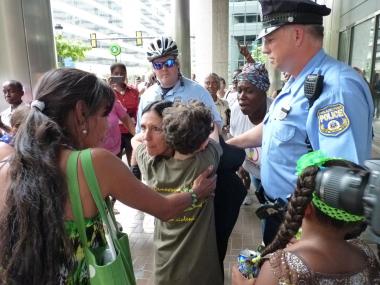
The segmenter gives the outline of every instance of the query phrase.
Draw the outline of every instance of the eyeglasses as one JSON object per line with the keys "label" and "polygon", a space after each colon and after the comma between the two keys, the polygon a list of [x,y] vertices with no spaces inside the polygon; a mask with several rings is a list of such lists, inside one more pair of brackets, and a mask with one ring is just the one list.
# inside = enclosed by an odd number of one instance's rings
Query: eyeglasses
{"label": "eyeglasses", "polygon": [[164,66],[168,68],[170,68],[174,66],[176,64],[176,60],[174,59],[168,59],[164,62],[153,62],[152,64],[154,69],[157,70],[161,70]]}

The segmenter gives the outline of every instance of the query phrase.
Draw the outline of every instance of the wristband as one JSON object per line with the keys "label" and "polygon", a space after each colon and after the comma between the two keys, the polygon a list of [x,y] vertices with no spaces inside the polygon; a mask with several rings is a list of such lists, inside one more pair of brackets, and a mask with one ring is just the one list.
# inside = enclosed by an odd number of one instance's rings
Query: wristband
{"label": "wristband", "polygon": [[191,206],[194,207],[196,206],[199,200],[198,199],[197,195],[194,191],[193,189],[190,189],[189,193],[191,194]]}

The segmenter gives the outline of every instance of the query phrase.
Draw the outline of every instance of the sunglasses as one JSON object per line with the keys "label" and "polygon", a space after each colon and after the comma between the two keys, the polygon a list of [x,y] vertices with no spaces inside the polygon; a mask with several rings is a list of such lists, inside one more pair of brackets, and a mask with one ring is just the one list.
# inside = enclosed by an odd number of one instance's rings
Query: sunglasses
{"label": "sunglasses", "polygon": [[174,59],[168,59],[164,62],[153,62],[152,64],[154,69],[157,70],[161,70],[164,66],[168,68],[170,68],[176,65],[176,60]]}

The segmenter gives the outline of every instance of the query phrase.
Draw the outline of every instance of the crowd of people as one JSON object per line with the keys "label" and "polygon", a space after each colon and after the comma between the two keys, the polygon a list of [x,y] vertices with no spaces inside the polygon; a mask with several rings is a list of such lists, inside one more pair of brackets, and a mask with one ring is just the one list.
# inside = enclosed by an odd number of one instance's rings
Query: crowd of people
{"label": "crowd of people", "polygon": [[[263,16],[263,29],[259,36],[263,41],[263,52],[273,66],[284,74],[284,86],[273,95],[268,93],[270,83],[266,65],[254,61],[246,46],[238,46],[247,63],[234,71],[231,88],[227,89],[225,80],[212,71],[204,78],[203,85],[182,75],[178,57],[178,46],[172,38],[163,36],[154,40],[148,45],[147,58],[153,70],[146,83],[137,82],[136,86],[127,83],[127,67],[121,63],[112,64],[107,83],[89,72],[68,68],[55,69],[44,73],[34,90],[31,105],[23,103],[23,86],[19,81],[10,80],[3,83],[3,93],[9,107],[0,114],[0,270],[0,284],[90,284],[93,276],[84,250],[87,245],[96,250],[109,245],[108,234],[86,176],[87,162],[93,167],[100,193],[106,201],[109,197],[156,217],[154,235],[154,278],[157,285],[182,284],[224,284],[224,262],[229,238],[237,220],[240,208],[250,189],[254,190],[260,205],[263,247],[258,259],[259,275],[248,280],[236,266],[232,269],[232,284],[380,284],[380,269],[378,257],[359,236],[366,227],[365,216],[347,212],[326,203],[317,193],[317,176],[329,167],[340,166],[360,175],[367,171],[363,166],[364,161],[371,157],[373,102],[368,84],[357,71],[327,55],[323,49],[323,17],[330,14],[329,8],[309,0],[277,1],[260,0]],[[86,246],[80,236],[78,222],[69,193],[71,179],[76,180],[85,222]],[[90,151],[90,162],[77,159],[77,152]],[[74,159],[78,172],[72,178],[67,164]]]}

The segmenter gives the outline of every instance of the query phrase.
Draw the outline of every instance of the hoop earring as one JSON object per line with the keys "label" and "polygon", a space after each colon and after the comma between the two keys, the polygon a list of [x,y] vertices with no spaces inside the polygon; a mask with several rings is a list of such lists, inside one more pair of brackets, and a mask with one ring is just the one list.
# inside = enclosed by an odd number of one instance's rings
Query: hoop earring
{"label": "hoop earring", "polygon": [[83,129],[82,132],[82,134],[87,135],[88,131],[85,129]]}

